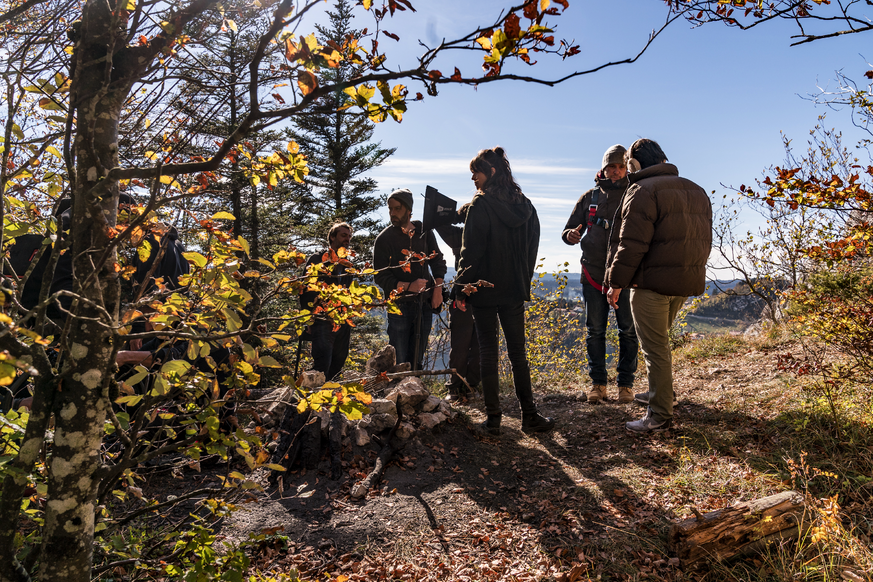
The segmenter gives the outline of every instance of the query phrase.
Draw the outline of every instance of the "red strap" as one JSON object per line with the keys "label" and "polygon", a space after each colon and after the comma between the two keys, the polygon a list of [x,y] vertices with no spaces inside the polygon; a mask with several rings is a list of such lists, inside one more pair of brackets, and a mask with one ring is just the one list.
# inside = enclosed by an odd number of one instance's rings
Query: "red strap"
{"label": "red strap", "polygon": [[606,292],[603,287],[603,286],[595,282],[583,264],[583,271],[586,277],[588,282],[597,290],[602,293]]}

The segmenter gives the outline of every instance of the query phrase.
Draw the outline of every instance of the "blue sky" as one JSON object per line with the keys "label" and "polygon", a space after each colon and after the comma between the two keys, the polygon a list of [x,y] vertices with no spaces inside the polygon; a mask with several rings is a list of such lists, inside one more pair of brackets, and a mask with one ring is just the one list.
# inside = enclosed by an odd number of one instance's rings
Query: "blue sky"
{"label": "blue sky", "polygon": [[[405,186],[422,195],[427,184],[463,203],[475,194],[468,169],[469,160],[482,148],[500,145],[507,151],[516,179],[539,211],[542,228],[540,251],[547,271],[566,261],[578,272],[579,250],[560,241],[560,232],[577,198],[591,186],[605,149],[617,142],[627,146],[640,136],[655,139],[682,174],[707,189],[717,209],[728,190],[721,185],[752,184],[768,166],[784,162],[781,131],[802,150],[818,116],[828,111],[802,98],[823,88],[835,89],[834,72],[840,70],[860,81],[867,66],[869,38],[861,33],[790,48],[790,35],[797,31],[786,23],[775,23],[746,32],[715,25],[696,28],[679,19],[660,35],[639,61],[570,80],[554,88],[519,82],[494,83],[477,87],[442,87],[439,95],[411,105],[401,124],[390,120],[377,127],[376,137],[385,146],[398,148],[394,156],[372,173],[383,193]],[[512,65],[513,71],[549,78],[636,55],[650,31],[666,18],[665,4],[651,0],[570,0],[569,10],[556,19],[556,37],[576,41],[583,53],[563,62],[541,62],[535,66]],[[416,14],[406,13],[384,23],[384,28],[402,37],[388,63],[401,64],[397,52],[413,57],[420,53],[416,38],[432,43],[467,31],[472,23],[494,21],[500,4],[489,0],[429,2],[418,0]],[[474,74],[480,63],[466,55],[454,55],[435,66],[449,75],[458,62],[464,76]],[[861,136],[851,128],[847,112],[829,112],[825,125],[843,128],[849,145]],[[420,219],[424,199],[419,197],[414,214]],[[384,38],[382,46],[394,50],[394,41]],[[364,16],[355,25],[366,26]]]}

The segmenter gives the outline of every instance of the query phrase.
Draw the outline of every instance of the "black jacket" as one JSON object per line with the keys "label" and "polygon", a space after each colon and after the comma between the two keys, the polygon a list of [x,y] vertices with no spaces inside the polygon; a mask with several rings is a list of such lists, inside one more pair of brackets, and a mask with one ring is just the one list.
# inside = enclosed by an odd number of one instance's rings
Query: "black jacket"
{"label": "black jacket", "polygon": [[456,288],[482,280],[491,283],[493,287],[480,287],[477,292],[469,296],[470,303],[477,306],[489,306],[514,303],[530,300],[530,285],[536,263],[540,232],[540,226],[536,210],[530,201],[521,194],[519,202],[508,202],[493,195],[480,193],[473,198],[464,226],[461,253],[456,281]]}
{"label": "black jacket", "polygon": [[[602,284],[604,280],[609,239],[609,228],[620,206],[622,197],[629,181],[625,178],[614,184],[611,180],[603,178],[598,175],[595,179],[597,186],[585,192],[575,205],[562,234],[562,240],[568,244],[567,233],[580,225],[584,225],[581,231],[583,237],[579,244],[582,250],[581,263],[596,283]],[[588,228],[589,208],[595,191],[597,194],[597,208],[594,215],[594,223]],[[583,282],[587,279],[583,271],[581,278]]]}
{"label": "black jacket", "polygon": [[[424,296],[431,297],[434,279],[443,279],[448,271],[445,260],[432,231],[423,234],[421,221],[412,221],[415,229],[411,237],[403,232],[401,228],[392,225],[383,230],[375,239],[373,251],[373,267],[378,271],[374,278],[375,282],[381,287],[386,296],[396,289],[399,282],[410,282],[420,279],[427,279],[429,289]],[[408,259],[410,252],[428,256],[435,252],[435,256],[422,262],[413,260],[407,266],[409,270],[405,270],[400,266]],[[418,294],[405,294],[400,300],[418,298]]]}

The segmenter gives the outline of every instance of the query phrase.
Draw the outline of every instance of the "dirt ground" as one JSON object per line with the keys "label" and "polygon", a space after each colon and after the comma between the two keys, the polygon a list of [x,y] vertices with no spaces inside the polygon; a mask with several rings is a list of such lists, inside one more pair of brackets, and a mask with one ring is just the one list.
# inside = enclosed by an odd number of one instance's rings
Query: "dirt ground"
{"label": "dirt ground", "polygon": [[[344,451],[345,476],[336,482],[329,479],[326,458],[317,471],[298,471],[283,477],[283,488],[266,489],[223,524],[224,540],[243,540],[250,534],[267,534],[252,561],[260,573],[299,571],[301,578],[316,580],[581,580],[696,579],[680,570],[666,547],[667,530],[676,520],[692,516],[692,508],[705,512],[787,489],[789,483],[768,461],[779,454],[778,430],[773,430],[783,400],[792,396],[785,378],[776,371],[776,352],[751,348],[739,353],[695,362],[692,358],[675,364],[678,399],[673,429],[659,435],[639,436],[626,431],[624,424],[645,414],[643,406],[617,403],[615,386],[610,386],[610,400],[593,406],[578,397],[587,386],[538,394],[540,413],[557,418],[557,428],[552,434],[529,436],[520,431],[520,412],[513,396],[504,395],[503,435],[489,438],[479,436],[473,427],[484,418],[481,398],[456,407],[460,414],[430,434],[420,434],[393,458],[379,487],[359,502],[349,496],[352,485],[370,472],[378,448]],[[646,379],[637,379],[637,391],[641,391]],[[199,475],[200,486],[211,477]]]}

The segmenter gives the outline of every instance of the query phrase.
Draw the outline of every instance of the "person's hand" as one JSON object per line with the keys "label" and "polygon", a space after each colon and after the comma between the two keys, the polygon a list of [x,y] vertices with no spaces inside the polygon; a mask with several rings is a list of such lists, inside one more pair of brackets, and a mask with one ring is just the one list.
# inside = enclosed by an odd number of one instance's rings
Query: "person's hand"
{"label": "person's hand", "polygon": [[132,339],[134,340],[130,340],[129,345],[131,351],[138,351],[141,349],[143,341],[142,339]]}
{"label": "person's hand", "polygon": [[432,300],[431,305],[434,310],[438,310],[441,305],[443,300],[442,291],[442,286],[438,285],[434,287]]}
{"label": "person's hand", "polygon": [[622,288],[618,288],[610,287],[607,292],[607,300],[610,306],[617,310],[618,308],[618,301]]}
{"label": "person's hand", "polygon": [[428,283],[426,279],[421,278],[414,281],[409,284],[407,291],[411,293],[419,293],[425,289]]}
{"label": "person's hand", "polygon": [[582,223],[574,229],[569,230],[566,237],[568,242],[575,245],[581,241],[582,236],[580,232],[583,226]]}
{"label": "person's hand", "polygon": [[461,298],[456,298],[454,301],[454,307],[459,310],[463,312],[466,312],[466,303],[465,299]]}

